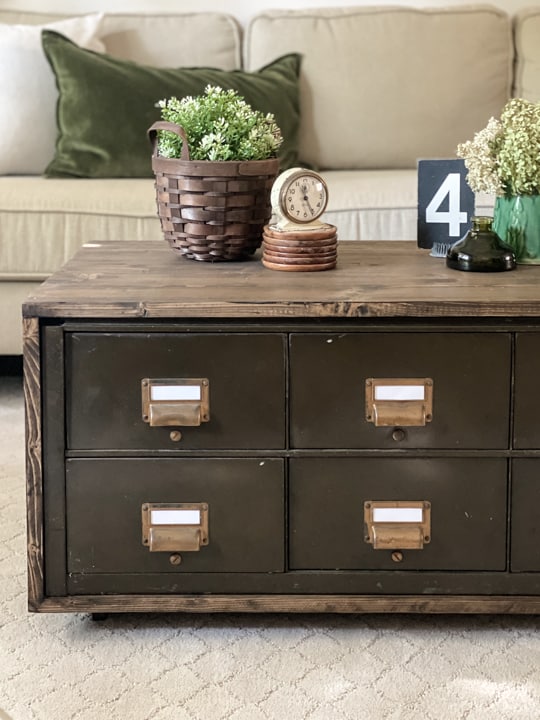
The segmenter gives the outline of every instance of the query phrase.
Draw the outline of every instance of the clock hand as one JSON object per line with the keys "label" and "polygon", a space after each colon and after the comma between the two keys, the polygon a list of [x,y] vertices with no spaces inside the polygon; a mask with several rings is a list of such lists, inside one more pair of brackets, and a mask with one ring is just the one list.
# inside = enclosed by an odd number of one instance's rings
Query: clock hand
{"label": "clock hand", "polygon": [[314,211],[309,201],[309,199],[307,195],[305,197],[304,195],[304,200],[306,203],[312,215],[314,214]]}
{"label": "clock hand", "polygon": [[307,204],[308,208],[312,215],[314,214],[314,211],[310,203],[308,193],[308,188],[307,184],[304,184],[300,186],[300,190],[302,195],[302,200]]}

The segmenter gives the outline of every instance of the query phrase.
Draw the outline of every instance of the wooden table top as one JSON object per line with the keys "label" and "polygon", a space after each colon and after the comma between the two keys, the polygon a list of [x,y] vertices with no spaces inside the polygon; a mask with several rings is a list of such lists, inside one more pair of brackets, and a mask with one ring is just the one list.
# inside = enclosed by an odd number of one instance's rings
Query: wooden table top
{"label": "wooden table top", "polygon": [[447,268],[444,259],[431,257],[428,250],[419,250],[414,242],[339,242],[337,267],[333,270],[314,272],[290,272],[269,270],[260,263],[260,251],[246,262],[212,263],[193,261],[175,254],[165,242],[110,242],[84,245],[77,254],[28,298],[23,307],[24,317],[102,318],[264,318],[443,317],[540,317],[540,266],[520,265],[516,270],[498,273],[461,272]]}

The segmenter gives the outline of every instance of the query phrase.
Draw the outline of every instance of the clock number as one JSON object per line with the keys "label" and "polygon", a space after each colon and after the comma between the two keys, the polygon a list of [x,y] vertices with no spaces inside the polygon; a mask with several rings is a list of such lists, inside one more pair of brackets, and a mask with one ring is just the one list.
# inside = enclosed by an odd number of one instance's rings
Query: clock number
{"label": "clock number", "polygon": [[[467,213],[462,211],[460,205],[461,200],[460,189],[460,173],[449,173],[441,184],[426,208],[426,222],[431,223],[449,224],[449,237],[460,237],[460,226],[467,222]],[[441,206],[448,196],[448,210],[440,210]]]}

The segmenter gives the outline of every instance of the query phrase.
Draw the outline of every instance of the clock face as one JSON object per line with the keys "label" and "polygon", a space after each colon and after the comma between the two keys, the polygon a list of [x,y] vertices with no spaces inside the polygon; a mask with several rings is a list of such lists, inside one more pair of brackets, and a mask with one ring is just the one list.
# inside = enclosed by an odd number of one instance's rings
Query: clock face
{"label": "clock face", "polygon": [[326,184],[318,174],[307,171],[301,171],[288,178],[282,187],[280,195],[280,203],[283,214],[293,222],[298,223],[309,223],[320,217],[326,208],[328,197],[328,192]]}

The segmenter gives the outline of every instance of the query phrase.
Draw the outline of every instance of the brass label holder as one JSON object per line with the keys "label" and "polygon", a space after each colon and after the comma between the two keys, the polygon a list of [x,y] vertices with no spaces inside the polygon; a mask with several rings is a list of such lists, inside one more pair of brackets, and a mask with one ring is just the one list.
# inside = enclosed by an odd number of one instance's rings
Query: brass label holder
{"label": "brass label holder", "polygon": [[208,522],[208,505],[204,503],[143,503],[142,508],[142,543],[152,552],[166,552],[197,551],[209,543]]}
{"label": "brass label holder", "polygon": [[431,540],[431,504],[427,501],[365,501],[364,507],[365,541],[373,545],[374,549],[391,550],[420,549]]}
{"label": "brass label holder", "polygon": [[152,427],[161,426],[198,426],[210,420],[209,389],[209,380],[205,378],[154,379],[144,378],[141,382],[142,404],[142,419]]}
{"label": "brass label holder", "polygon": [[433,420],[433,380],[429,378],[368,378],[365,382],[365,400],[366,420],[378,426],[424,426]]}

